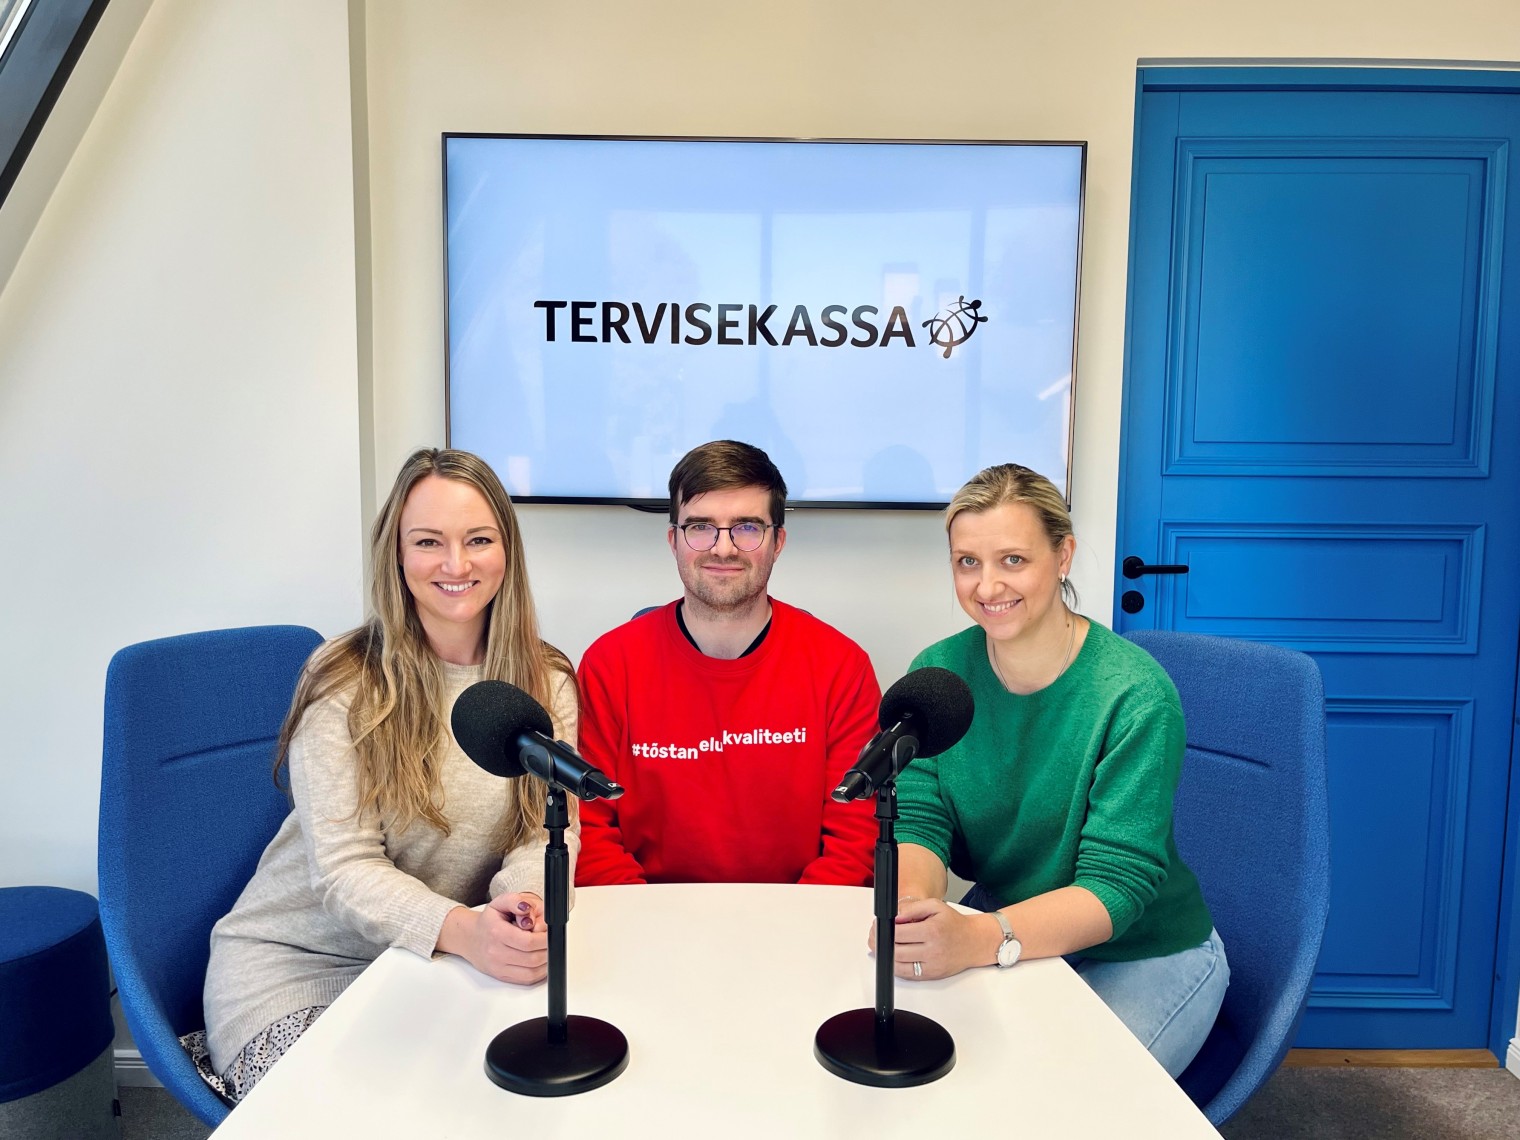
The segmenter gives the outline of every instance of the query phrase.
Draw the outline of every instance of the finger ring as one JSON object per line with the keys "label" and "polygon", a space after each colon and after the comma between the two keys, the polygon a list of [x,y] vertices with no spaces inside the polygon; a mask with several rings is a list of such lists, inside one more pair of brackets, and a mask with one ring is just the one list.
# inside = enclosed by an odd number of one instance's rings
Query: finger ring
{"label": "finger ring", "polygon": [[914,978],[920,978],[922,975],[922,967],[921,962],[917,961],[912,962]]}

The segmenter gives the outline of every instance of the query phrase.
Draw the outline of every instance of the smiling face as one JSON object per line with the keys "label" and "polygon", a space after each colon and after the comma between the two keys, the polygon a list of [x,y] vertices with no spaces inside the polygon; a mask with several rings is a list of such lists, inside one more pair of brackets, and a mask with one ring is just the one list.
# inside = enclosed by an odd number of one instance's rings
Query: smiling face
{"label": "smiling face", "polygon": [[[784,529],[768,528],[759,549],[747,552],[736,549],[727,530],[722,532],[712,550],[694,551],[675,525],[667,533],[689,604],[693,601],[714,611],[730,612],[744,608],[764,598],[772,569],[785,543]],[[694,496],[680,507],[678,523],[705,522],[725,528],[748,521],[767,527],[773,521],[770,516],[770,492],[759,486],[711,491]]]}
{"label": "smiling face", "polygon": [[949,533],[955,590],[961,606],[993,641],[1010,642],[1037,635],[1051,623],[1065,622],[1065,608],[1061,601],[1060,578],[1069,571],[1076,540],[1069,535],[1054,546],[1036,510],[1028,504],[1014,501],[983,512],[960,511],[951,522]]}
{"label": "smiling face", "polygon": [[431,474],[417,483],[406,498],[400,517],[399,554],[406,585],[416,604],[418,616],[435,650],[444,656],[444,646],[478,645],[483,652],[488,608],[503,583],[507,556],[499,524],[486,498],[471,484]]}

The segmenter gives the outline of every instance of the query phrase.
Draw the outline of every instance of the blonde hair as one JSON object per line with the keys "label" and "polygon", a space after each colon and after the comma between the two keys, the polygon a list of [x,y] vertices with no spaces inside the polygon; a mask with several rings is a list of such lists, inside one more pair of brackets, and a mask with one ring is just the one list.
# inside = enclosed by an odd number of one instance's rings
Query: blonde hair
{"label": "blonde hair", "polygon": [[[313,657],[303,672],[277,742],[275,776],[287,762],[291,741],[307,709],[315,702],[352,689],[347,721],[356,756],[359,813],[372,809],[386,827],[404,831],[420,818],[447,835],[451,827],[441,805],[439,768],[452,737],[440,706],[444,686],[442,663],[431,649],[400,566],[400,517],[409,494],[425,477],[436,476],[468,484],[480,492],[493,511],[506,555],[506,572],[496,597],[490,602],[486,625],[485,677],[514,684],[548,707],[555,673],[574,678],[566,656],[539,638],[517,519],[509,497],[492,469],[475,455],[457,450],[423,449],[408,458],[372,527],[370,547],[371,615],[364,625],[339,637]],[[504,852],[526,843],[542,826],[545,786],[536,779],[518,777],[510,816],[504,823],[498,847]]]}
{"label": "blonde hair", "polygon": [[[1033,508],[1053,549],[1058,549],[1067,538],[1074,536],[1071,518],[1063,495],[1048,478],[1022,465],[1007,463],[984,468],[961,487],[946,508],[945,525],[947,536],[955,518],[962,512],[981,514],[1007,504],[1024,503]],[[1077,592],[1068,579],[1064,577],[1060,581],[1063,599],[1071,607],[1077,606]]]}

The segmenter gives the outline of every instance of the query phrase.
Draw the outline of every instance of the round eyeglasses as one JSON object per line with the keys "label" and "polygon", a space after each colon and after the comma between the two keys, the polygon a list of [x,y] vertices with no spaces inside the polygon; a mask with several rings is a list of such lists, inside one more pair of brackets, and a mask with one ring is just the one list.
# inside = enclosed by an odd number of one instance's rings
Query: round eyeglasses
{"label": "round eyeglasses", "polygon": [[741,552],[751,552],[758,549],[764,542],[766,531],[776,525],[746,522],[727,527],[719,527],[703,521],[684,524],[672,524],[684,534],[686,543],[691,549],[704,552],[712,549],[716,546],[719,534],[726,531],[733,546]]}

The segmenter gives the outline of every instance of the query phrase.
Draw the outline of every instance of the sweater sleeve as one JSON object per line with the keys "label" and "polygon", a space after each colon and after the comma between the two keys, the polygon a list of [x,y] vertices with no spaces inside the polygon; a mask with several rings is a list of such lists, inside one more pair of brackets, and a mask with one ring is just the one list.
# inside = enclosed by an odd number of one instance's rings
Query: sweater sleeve
{"label": "sweater sleeve", "polygon": [[[617,782],[622,782],[619,772],[625,736],[624,722],[627,700],[626,681],[621,672],[627,665],[604,651],[595,642],[584,655],[579,676],[582,701],[579,724],[581,755]],[[625,846],[620,828],[617,801],[597,800],[580,806],[581,844],[575,879],[579,886],[646,882],[644,870]]]}
{"label": "sweater sleeve", "polygon": [[348,728],[346,699],[330,698],[310,706],[290,744],[289,761],[291,792],[306,854],[311,885],[326,912],[375,944],[402,947],[424,957],[432,955],[445,917],[458,903],[433,891],[420,880],[397,867],[387,855],[383,835],[374,810],[358,811],[356,758]]}
{"label": "sweater sleeve", "polygon": [[1174,694],[1136,695],[1115,709],[1103,751],[1095,767],[1086,816],[1078,842],[1075,883],[1096,895],[1110,914],[1114,938],[1120,937],[1156,897],[1166,872],[1173,803],[1185,748],[1185,734],[1180,706]]}
{"label": "sweater sleeve", "polygon": [[900,815],[895,831],[897,842],[917,844],[933,852],[948,869],[950,865],[954,824],[940,790],[939,771],[940,757],[925,758],[919,757],[901,771],[897,779],[899,811]]}
{"label": "sweater sleeve", "polygon": [[[544,857],[548,834],[540,827],[536,833],[536,838],[506,853],[500,869],[492,879],[489,890],[489,898],[511,892],[531,892],[544,898]],[[550,710],[556,738],[576,747],[578,732],[578,702],[575,681],[571,675],[556,672],[553,677]],[[570,797],[570,826],[566,829],[565,840],[569,852],[571,891],[570,900],[573,906],[573,883],[581,844],[579,802],[575,797]]]}
{"label": "sweater sleeve", "polygon": [[[942,756],[916,758],[900,772],[897,779],[899,818],[894,832],[899,843],[914,843],[932,851],[948,869],[951,862],[952,839],[955,832],[955,822],[941,789],[939,767]],[[928,664],[921,653],[909,666],[909,672]]]}
{"label": "sweater sleeve", "polygon": [[874,870],[874,845],[876,828],[870,800],[842,804],[834,802],[830,795],[876,729],[881,694],[870,660],[864,651],[852,645],[854,661],[841,671],[829,694],[827,755],[824,774],[821,849],[819,856],[804,868],[798,882],[805,883],[858,886],[871,884]]}

